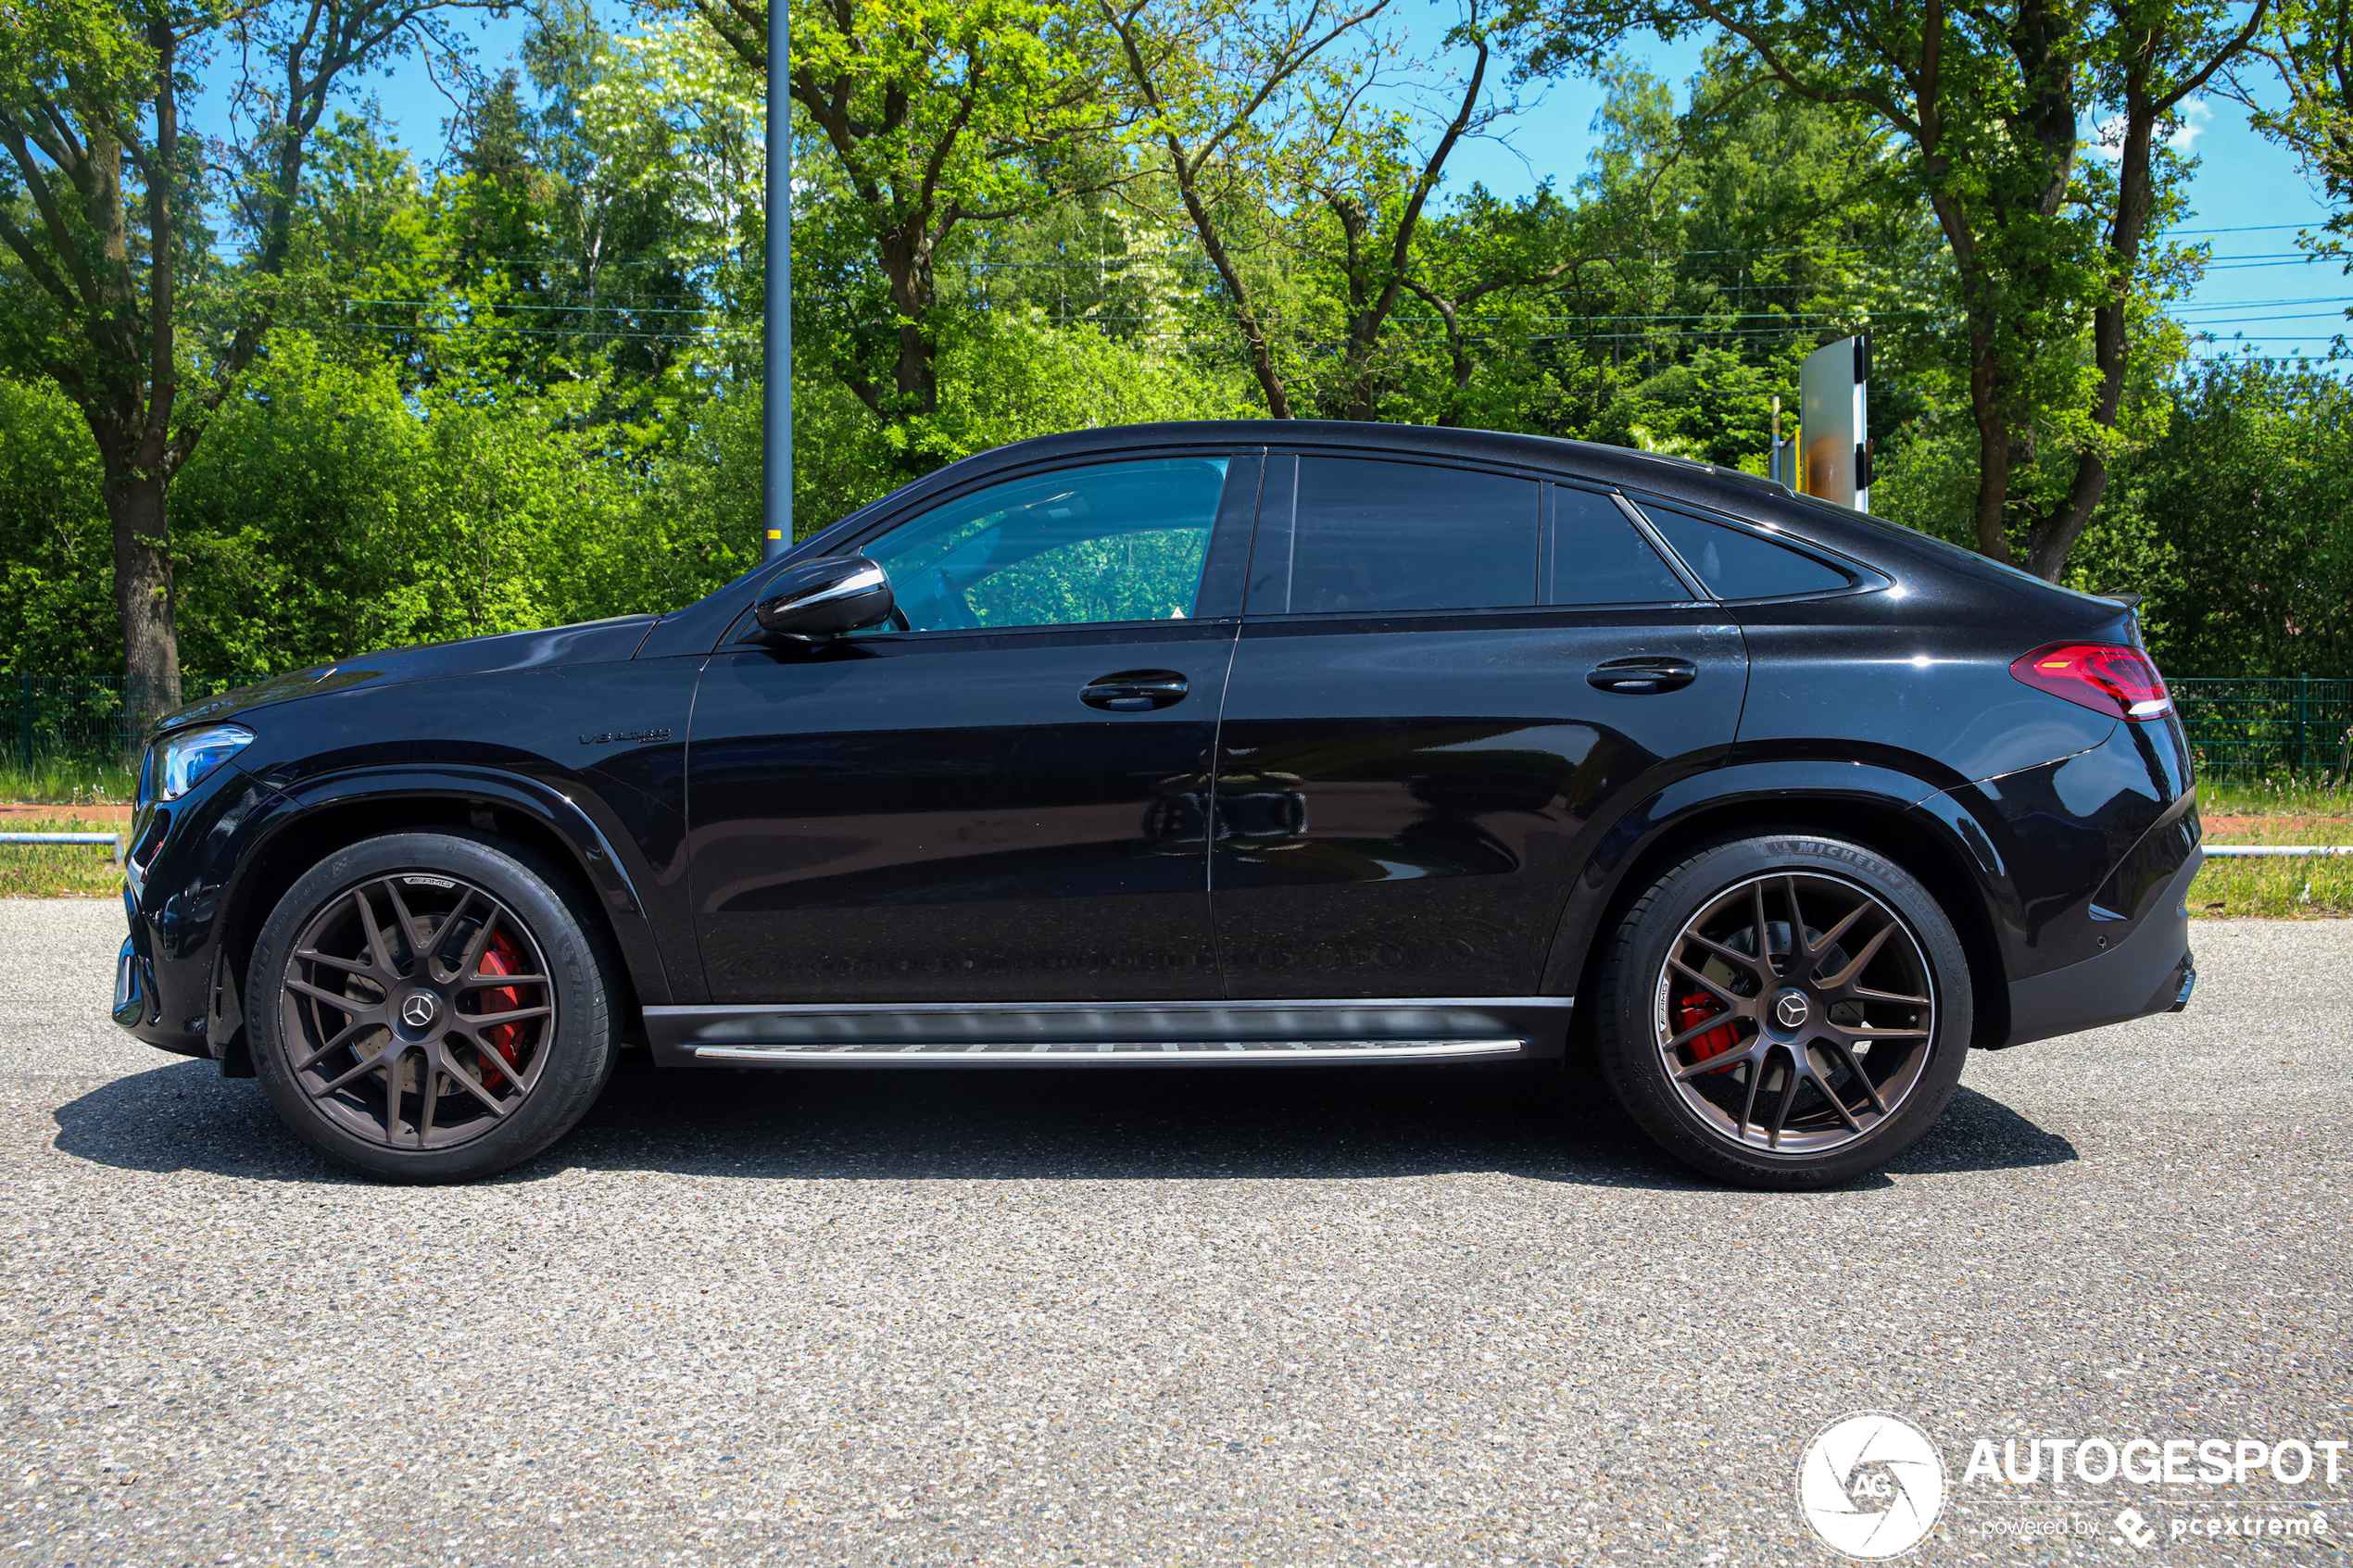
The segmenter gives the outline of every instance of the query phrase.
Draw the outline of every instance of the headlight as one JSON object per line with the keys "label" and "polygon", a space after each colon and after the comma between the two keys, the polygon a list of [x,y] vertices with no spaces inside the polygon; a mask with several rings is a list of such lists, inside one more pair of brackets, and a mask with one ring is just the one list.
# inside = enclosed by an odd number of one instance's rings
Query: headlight
{"label": "headlight", "polygon": [[156,749],[157,799],[168,802],[184,795],[234,754],[256,739],[253,732],[241,725],[224,724],[182,733],[161,742]]}

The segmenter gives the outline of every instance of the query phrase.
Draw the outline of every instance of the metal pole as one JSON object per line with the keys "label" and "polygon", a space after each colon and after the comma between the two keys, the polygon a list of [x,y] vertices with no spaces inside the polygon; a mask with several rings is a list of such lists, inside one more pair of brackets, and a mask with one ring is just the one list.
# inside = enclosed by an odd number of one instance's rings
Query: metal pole
{"label": "metal pole", "polygon": [[2296,705],[2296,771],[2299,778],[2309,770],[2307,735],[2309,704],[2309,676],[2308,672],[2299,674]]}
{"label": "metal pole", "polygon": [[767,93],[765,182],[765,309],[763,378],[763,559],[774,559],[792,546],[792,485],[790,202],[791,171],[788,0],[769,0],[767,32]]}

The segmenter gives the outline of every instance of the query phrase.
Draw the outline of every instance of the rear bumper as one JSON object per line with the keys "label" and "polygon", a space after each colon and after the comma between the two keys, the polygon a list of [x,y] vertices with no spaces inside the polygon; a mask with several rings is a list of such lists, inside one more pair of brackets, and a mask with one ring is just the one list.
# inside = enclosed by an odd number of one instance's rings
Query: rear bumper
{"label": "rear bumper", "polygon": [[2186,893],[2203,860],[2203,852],[2194,848],[2169,880],[2153,908],[2109,950],[2064,967],[2013,982],[2008,986],[2011,1026],[2006,1047],[2160,1012],[2182,1010],[2196,978],[2189,943]]}

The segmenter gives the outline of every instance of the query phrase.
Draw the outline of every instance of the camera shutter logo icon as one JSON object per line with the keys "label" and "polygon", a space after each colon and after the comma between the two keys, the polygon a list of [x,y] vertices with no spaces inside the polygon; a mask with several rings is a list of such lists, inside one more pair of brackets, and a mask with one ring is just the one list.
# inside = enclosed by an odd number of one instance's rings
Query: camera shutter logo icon
{"label": "camera shutter logo icon", "polygon": [[1799,1511],[1824,1544],[1845,1556],[1865,1560],[1891,1558],[1912,1549],[1930,1533],[1941,1510],[1946,1489],[1943,1464],[1931,1440],[1920,1428],[1898,1415],[1864,1411],[1842,1419],[1818,1433],[1804,1450],[1797,1479]]}

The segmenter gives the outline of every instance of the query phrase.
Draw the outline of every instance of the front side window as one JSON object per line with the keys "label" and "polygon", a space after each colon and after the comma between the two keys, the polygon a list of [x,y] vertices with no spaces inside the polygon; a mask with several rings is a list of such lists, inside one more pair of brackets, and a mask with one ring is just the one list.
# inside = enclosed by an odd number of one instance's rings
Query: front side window
{"label": "front side window", "polygon": [[1180,619],[1192,615],[1228,461],[1219,457],[1166,458],[1095,465],[1026,478],[978,491],[900,524],[862,548],[889,576],[900,613],[875,632],[973,630]]}
{"label": "front side window", "polygon": [[1388,460],[1302,457],[1299,468],[1289,607],[1293,613],[1375,613],[1533,606],[1538,602],[1539,485],[1533,481],[1458,469]]}

